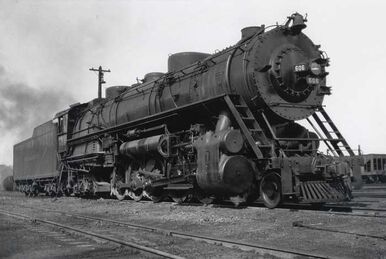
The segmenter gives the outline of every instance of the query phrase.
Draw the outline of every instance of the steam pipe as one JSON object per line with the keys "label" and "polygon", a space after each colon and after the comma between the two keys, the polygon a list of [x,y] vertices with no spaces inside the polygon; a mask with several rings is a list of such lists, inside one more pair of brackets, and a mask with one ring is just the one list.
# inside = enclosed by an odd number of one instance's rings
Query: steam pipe
{"label": "steam pipe", "polygon": [[219,118],[217,122],[215,132],[219,132],[229,128],[231,125],[231,120],[230,120],[228,112],[224,111],[222,111],[219,116]]}

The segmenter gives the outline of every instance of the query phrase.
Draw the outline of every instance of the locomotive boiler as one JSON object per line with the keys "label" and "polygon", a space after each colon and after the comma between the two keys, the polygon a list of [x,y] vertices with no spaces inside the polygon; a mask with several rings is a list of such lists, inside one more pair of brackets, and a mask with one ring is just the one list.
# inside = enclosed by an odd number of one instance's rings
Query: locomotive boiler
{"label": "locomotive boiler", "polygon": [[[56,114],[54,121],[56,138],[51,143],[56,147],[55,168],[45,168],[52,173],[52,177],[25,177],[23,169],[15,170],[15,179],[19,188],[27,193],[35,193],[42,191],[72,195],[97,195],[109,193],[119,199],[130,198],[137,200],[145,198],[157,201],[169,197],[179,203],[193,197],[207,204],[215,199],[229,199],[235,203],[262,199],[265,205],[271,208],[275,207],[282,201],[309,203],[319,203],[342,200],[350,197],[351,193],[348,183],[350,166],[335,158],[346,154],[353,156],[353,152],[322,106],[324,96],[330,94],[330,88],[326,84],[328,57],[302,31],[306,26],[304,17],[295,12],[284,25],[249,27],[242,29],[242,37],[235,45],[213,54],[190,52],[179,53],[169,56],[167,73],[152,72],[147,74],[141,82],[130,86],[114,86],[106,89],[106,98],[98,98],[88,103],[71,105],[69,109]],[[333,156],[325,156],[317,150],[321,141],[331,150]],[[21,148],[19,143],[14,163],[24,163]],[[309,122],[315,133],[295,121],[304,119]],[[103,73],[100,67],[100,86],[103,81]]]}

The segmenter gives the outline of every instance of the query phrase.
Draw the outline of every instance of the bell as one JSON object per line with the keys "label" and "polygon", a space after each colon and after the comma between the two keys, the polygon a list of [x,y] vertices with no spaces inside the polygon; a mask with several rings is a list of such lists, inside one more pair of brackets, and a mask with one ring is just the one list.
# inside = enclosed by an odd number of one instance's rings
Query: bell
{"label": "bell", "polygon": [[295,35],[299,34],[305,27],[306,29],[306,24],[304,22],[307,20],[303,18],[303,16],[297,13],[296,13],[291,16],[292,22],[292,24],[290,28],[291,33]]}

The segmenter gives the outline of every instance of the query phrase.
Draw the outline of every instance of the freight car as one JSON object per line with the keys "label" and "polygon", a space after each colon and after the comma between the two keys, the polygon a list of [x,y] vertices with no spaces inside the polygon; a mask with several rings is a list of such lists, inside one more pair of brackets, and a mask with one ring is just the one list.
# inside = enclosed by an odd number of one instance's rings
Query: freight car
{"label": "freight car", "polygon": [[367,183],[376,183],[380,182],[385,183],[386,181],[386,154],[364,154],[362,156],[364,160],[364,170],[362,174],[362,176],[363,180]]}
{"label": "freight car", "polygon": [[[106,88],[106,98],[101,98],[101,94],[91,102],[72,105],[68,109],[57,114],[48,131],[57,136],[50,138],[49,156],[44,146],[31,144],[45,142],[34,134],[33,138],[15,146],[15,180],[20,189],[28,193],[43,191],[71,195],[99,195],[108,193],[120,199],[129,198],[137,200],[147,198],[157,202],[168,196],[177,202],[182,202],[191,197],[207,203],[217,199],[230,199],[236,204],[261,198],[267,207],[274,208],[282,201],[305,203],[321,203],[329,201],[338,201],[351,197],[347,174],[351,170],[345,162],[336,158],[355,155],[322,106],[324,97],[332,92],[326,84],[328,57],[302,31],[306,26],[306,19],[296,12],[282,25],[252,27],[242,28],[242,37],[238,43],[215,54],[188,52],[174,54],[169,57],[167,73],[149,72],[141,82],[128,87],[122,86]],[[334,156],[326,156],[318,151],[320,141],[324,143],[331,151]],[[306,119],[316,132],[310,131],[295,121]],[[99,90],[100,94],[104,70],[99,67]]]}

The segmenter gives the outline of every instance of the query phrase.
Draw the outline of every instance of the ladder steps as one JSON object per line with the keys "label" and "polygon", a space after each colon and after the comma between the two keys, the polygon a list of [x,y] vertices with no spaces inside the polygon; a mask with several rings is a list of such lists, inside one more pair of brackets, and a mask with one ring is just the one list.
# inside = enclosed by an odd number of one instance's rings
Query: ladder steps
{"label": "ladder steps", "polygon": [[[230,96],[225,96],[225,102],[227,103],[228,107],[239,125],[241,130],[245,137],[250,147],[258,159],[266,159],[266,155],[260,150],[260,146],[264,149],[264,153],[268,153],[267,147],[272,148],[272,146],[267,144],[269,144],[269,141],[265,135],[258,122],[241,96],[233,96],[234,98]],[[266,147],[261,146],[266,145]]]}
{"label": "ladder steps", "polygon": [[[321,106],[318,111],[319,115],[316,111],[312,116],[326,137],[325,143],[331,151],[335,151],[337,155],[342,156],[345,154],[342,152],[348,152],[349,156],[354,156],[355,154],[345,139],[331,119],[326,112]],[[338,145],[339,142],[342,145]],[[330,135],[334,134],[335,136]],[[329,126],[328,128],[325,126]]]}

